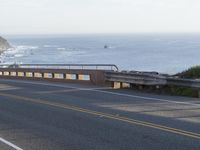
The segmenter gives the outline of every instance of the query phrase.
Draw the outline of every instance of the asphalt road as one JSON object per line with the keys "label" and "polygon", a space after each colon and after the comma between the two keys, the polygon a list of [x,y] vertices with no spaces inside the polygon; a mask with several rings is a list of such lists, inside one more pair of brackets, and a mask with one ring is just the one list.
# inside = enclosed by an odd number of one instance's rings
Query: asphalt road
{"label": "asphalt road", "polygon": [[200,150],[200,99],[180,97],[163,96],[159,95],[141,93],[130,90],[119,90],[93,86],[89,85],[69,84],[35,81],[12,80],[0,79],[0,150],[11,150],[15,149],[20,150],[107,150]]}

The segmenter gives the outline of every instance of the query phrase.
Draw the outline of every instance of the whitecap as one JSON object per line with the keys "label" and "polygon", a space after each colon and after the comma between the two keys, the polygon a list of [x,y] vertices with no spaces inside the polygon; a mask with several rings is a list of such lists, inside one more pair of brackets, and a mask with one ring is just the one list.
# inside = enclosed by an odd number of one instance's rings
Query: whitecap
{"label": "whitecap", "polygon": [[32,51],[39,48],[38,46],[26,45],[17,45],[19,46],[13,45],[12,48],[9,49],[5,51],[1,54],[1,62],[3,61],[7,62],[11,61],[16,58],[19,58],[30,55],[31,52],[32,54]]}
{"label": "whitecap", "polygon": [[23,57],[25,55],[21,54],[15,54],[14,57]]}
{"label": "whitecap", "polygon": [[66,48],[57,48],[57,50],[66,50]]}
{"label": "whitecap", "polygon": [[57,45],[43,45],[44,48],[48,48],[57,47]]}

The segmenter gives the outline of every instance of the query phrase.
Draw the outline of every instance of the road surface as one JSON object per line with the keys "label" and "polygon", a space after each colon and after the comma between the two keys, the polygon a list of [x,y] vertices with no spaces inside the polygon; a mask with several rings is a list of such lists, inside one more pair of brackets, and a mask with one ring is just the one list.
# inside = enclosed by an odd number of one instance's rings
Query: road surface
{"label": "road surface", "polygon": [[176,97],[141,93],[132,90],[116,89],[86,85],[68,83],[57,83],[41,81],[31,81],[0,79],[0,150],[83,150],[200,150],[200,99],[180,97]]}

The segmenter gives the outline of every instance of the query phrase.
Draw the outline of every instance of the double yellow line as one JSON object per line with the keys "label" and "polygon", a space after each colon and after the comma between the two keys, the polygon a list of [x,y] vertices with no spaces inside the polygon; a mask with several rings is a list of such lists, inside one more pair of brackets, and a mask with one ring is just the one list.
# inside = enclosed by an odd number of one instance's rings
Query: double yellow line
{"label": "double yellow line", "polygon": [[189,137],[191,138],[200,139],[200,134],[183,130],[175,128],[173,128],[157,124],[144,121],[142,121],[130,118],[113,115],[108,113],[98,112],[100,111],[95,111],[74,106],[52,102],[46,100],[30,98],[29,97],[19,96],[11,94],[0,93],[0,96],[26,101],[50,106],[62,108],[75,111],[81,112],[97,116],[100,116],[106,118],[120,121],[135,125],[138,125],[151,128],[176,134]]}

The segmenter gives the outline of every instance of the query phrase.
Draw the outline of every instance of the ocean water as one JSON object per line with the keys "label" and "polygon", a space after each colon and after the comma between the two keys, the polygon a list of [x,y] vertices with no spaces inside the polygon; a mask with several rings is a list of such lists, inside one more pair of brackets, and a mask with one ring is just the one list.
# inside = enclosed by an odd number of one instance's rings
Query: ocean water
{"label": "ocean water", "polygon": [[[78,64],[82,63],[87,64],[115,64],[122,70],[156,71],[171,74],[179,72],[186,69],[191,66],[200,64],[200,34],[131,34],[127,35],[123,34],[107,35],[100,34],[98,35],[42,35],[16,36],[6,36],[6,37],[13,47],[13,48],[1,54],[0,59],[1,63],[11,64],[14,63],[48,63],[72,63]],[[103,47],[108,44],[108,49]]]}

